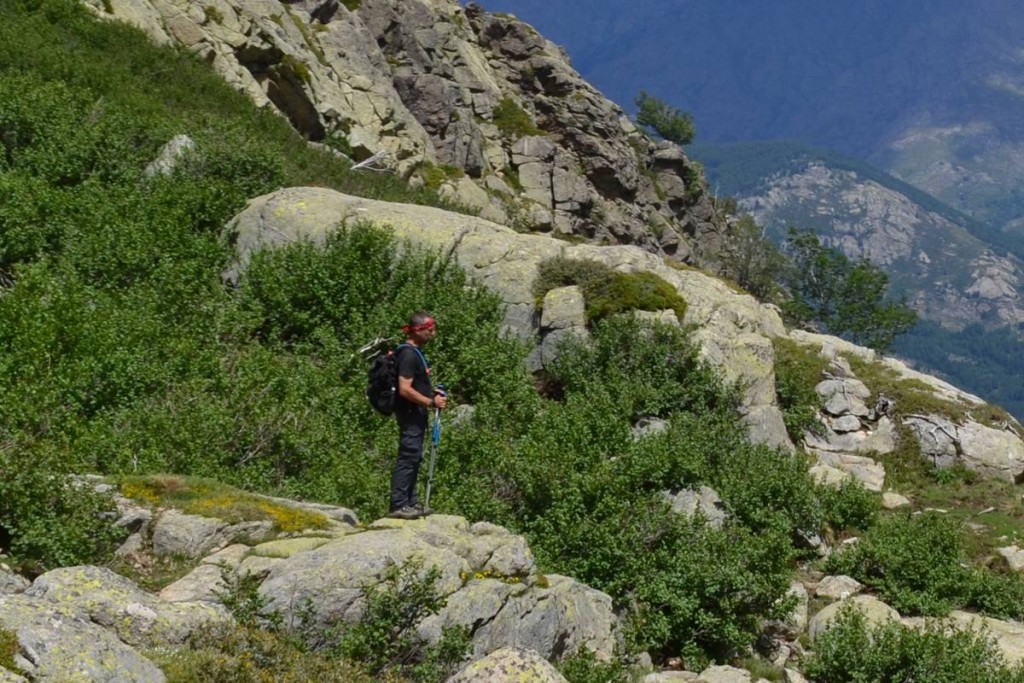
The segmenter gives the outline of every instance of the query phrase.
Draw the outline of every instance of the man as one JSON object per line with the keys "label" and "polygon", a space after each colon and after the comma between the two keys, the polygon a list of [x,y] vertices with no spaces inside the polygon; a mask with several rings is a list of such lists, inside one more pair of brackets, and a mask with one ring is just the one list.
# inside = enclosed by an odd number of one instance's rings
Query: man
{"label": "man", "polygon": [[416,519],[432,512],[419,504],[416,491],[417,478],[423,455],[423,446],[428,420],[428,411],[434,408],[443,410],[446,406],[446,398],[443,393],[435,391],[431,379],[431,369],[421,350],[436,336],[436,325],[434,319],[426,312],[420,311],[413,314],[403,331],[407,336],[406,342],[396,350],[397,380],[397,392],[394,411],[400,430],[398,457],[392,474],[389,518]]}

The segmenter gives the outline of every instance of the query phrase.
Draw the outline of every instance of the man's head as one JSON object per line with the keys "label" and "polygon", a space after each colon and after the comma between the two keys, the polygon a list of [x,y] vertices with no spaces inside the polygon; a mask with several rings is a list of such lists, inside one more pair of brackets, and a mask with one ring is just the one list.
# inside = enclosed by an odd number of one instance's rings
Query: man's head
{"label": "man's head", "polygon": [[409,324],[403,327],[403,332],[418,346],[422,346],[429,342],[436,334],[436,326],[434,318],[428,313],[424,311],[418,311],[411,316],[409,320]]}

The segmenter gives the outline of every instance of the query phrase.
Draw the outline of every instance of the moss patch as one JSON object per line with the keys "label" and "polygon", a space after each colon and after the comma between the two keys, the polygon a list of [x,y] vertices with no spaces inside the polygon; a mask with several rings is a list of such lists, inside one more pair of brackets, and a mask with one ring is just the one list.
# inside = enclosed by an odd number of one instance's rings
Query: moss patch
{"label": "moss patch", "polygon": [[945,398],[939,395],[927,384],[919,380],[903,378],[895,371],[878,363],[870,362],[855,356],[847,356],[851,369],[872,391],[872,400],[876,399],[880,393],[895,401],[895,409],[898,415],[926,414],[939,415],[957,423],[973,420],[988,426],[999,426],[1012,419],[1006,411],[1001,408],[987,404],[978,405]]}
{"label": "moss patch", "polygon": [[18,641],[16,633],[5,629],[0,628],[0,668],[12,671],[18,671],[14,662],[14,658],[18,651]]}
{"label": "moss patch", "polygon": [[425,160],[418,166],[418,172],[423,179],[426,187],[436,191],[444,183],[450,179],[458,179],[464,177],[465,173],[463,169],[452,165],[437,165]]}
{"label": "moss patch", "polygon": [[233,523],[245,521],[271,521],[278,532],[294,532],[309,529],[322,529],[328,527],[328,518],[320,513],[301,509],[272,501],[214,481],[200,478],[169,475],[127,476],[120,482],[122,495],[155,506],[174,507],[186,513],[218,518]]}
{"label": "moss patch", "polygon": [[615,271],[604,263],[589,260],[555,257],[544,261],[540,264],[538,276],[532,288],[538,307],[542,306],[544,297],[550,290],[567,286],[579,286],[583,293],[587,320],[593,322],[613,314],[634,310],[653,311],[672,309],[681,321],[686,314],[686,302],[669,282],[650,272],[626,273]]}

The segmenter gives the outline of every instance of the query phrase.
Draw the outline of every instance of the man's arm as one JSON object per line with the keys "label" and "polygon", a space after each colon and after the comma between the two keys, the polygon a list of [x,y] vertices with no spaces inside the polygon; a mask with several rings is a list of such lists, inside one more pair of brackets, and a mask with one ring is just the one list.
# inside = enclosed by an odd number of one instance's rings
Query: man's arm
{"label": "man's arm", "polygon": [[416,405],[428,408],[435,407],[443,409],[446,405],[446,398],[442,395],[431,397],[424,396],[413,387],[413,377],[407,377],[399,376],[398,381],[398,394],[405,400]]}

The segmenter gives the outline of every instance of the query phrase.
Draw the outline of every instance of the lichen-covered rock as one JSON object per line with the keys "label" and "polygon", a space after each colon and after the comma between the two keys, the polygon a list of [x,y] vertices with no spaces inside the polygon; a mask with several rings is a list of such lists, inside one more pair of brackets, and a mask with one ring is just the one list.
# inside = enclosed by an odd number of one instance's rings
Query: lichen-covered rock
{"label": "lichen-covered rock", "polygon": [[566,679],[548,662],[535,652],[525,649],[509,647],[500,649],[479,660],[474,661],[449,679],[446,683],[566,683]]}
{"label": "lichen-covered rock", "polygon": [[158,556],[175,556],[198,559],[237,540],[243,539],[262,540],[272,536],[272,524],[267,521],[256,521],[233,524],[214,518],[186,514],[172,509],[164,512],[154,522],[152,538],[153,553]]}
{"label": "lichen-covered rock", "polygon": [[268,608],[280,610],[286,618],[308,605],[318,623],[354,622],[364,610],[364,588],[377,584],[388,566],[419,562],[439,570],[438,591],[447,598],[446,607],[419,625],[419,633],[430,642],[439,638],[445,625],[464,625],[470,628],[475,658],[505,646],[527,647],[547,657],[560,657],[585,647],[608,659],[616,647],[618,623],[608,596],[565,577],[550,576],[539,580],[534,560],[523,538],[486,522],[470,526],[463,518],[439,515],[413,521],[381,520],[364,532],[333,539],[318,548],[279,560],[270,569],[259,590],[268,602]]}
{"label": "lichen-covered rock", "polygon": [[0,628],[16,633],[19,646],[15,659],[16,663],[34,682],[43,683],[89,682],[104,683],[163,683],[166,679],[162,671],[137,651],[124,643],[112,632],[92,622],[88,615],[70,605],[37,598],[24,594],[0,596]]}
{"label": "lichen-covered rock", "polygon": [[143,591],[129,580],[104,568],[88,566],[55,569],[37,578],[25,595],[60,607],[102,626],[114,633],[124,642],[131,645],[157,647],[181,644],[196,630],[205,626],[225,623],[231,619],[223,607],[204,603],[169,603]]}
{"label": "lichen-covered rock", "polygon": [[808,633],[812,642],[822,635],[830,626],[837,616],[840,610],[850,605],[862,612],[869,626],[876,626],[894,620],[899,622],[900,616],[896,610],[875,597],[866,595],[857,595],[830,604],[814,615],[809,622]]}
{"label": "lichen-covered rock", "polygon": [[0,683],[28,683],[25,678],[17,674],[2,667],[0,667]]}
{"label": "lichen-covered rock", "polygon": [[25,590],[30,584],[28,580],[16,573],[12,571],[5,565],[0,565],[0,595],[15,593]]}

